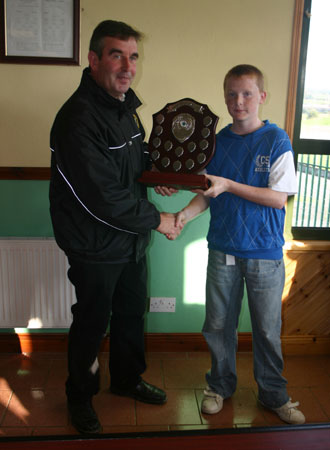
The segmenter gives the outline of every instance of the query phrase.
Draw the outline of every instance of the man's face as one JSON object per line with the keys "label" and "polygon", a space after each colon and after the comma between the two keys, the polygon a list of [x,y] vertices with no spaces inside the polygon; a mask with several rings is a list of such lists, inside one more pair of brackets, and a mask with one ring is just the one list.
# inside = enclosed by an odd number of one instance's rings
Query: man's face
{"label": "man's face", "polygon": [[104,46],[101,59],[99,59],[95,52],[90,51],[88,55],[89,63],[91,70],[91,74],[97,84],[112,96],[118,99],[122,98],[129,88],[134,78],[136,71],[136,67],[138,56],[136,40],[132,37],[127,40],[123,40],[112,37],[104,37]]}
{"label": "man's face", "polygon": [[225,88],[225,102],[227,106],[229,114],[230,114],[235,122],[252,122],[258,119],[258,112],[260,104],[264,103],[267,94],[263,91],[260,91],[256,81],[256,77],[252,76],[244,75],[240,77],[230,77],[227,81]]}

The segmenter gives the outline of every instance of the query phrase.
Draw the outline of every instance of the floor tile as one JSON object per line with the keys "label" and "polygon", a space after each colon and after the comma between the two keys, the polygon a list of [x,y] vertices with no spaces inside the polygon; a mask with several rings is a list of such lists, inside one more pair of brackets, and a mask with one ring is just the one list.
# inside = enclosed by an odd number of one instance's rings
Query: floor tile
{"label": "floor tile", "polygon": [[322,408],[320,404],[315,397],[310,389],[306,387],[302,388],[290,388],[289,386],[288,392],[293,401],[300,401],[299,409],[302,411],[306,418],[306,423],[310,423],[327,422],[328,419]]}
{"label": "floor tile", "polygon": [[205,374],[210,368],[208,359],[188,359],[186,360],[167,360],[163,361],[164,377],[166,389],[181,388],[204,388],[206,384],[205,378]]}
{"label": "floor tile", "polygon": [[185,424],[189,425],[194,424],[201,424],[201,420],[194,390],[182,389],[174,390],[166,390],[168,399],[164,405],[156,405],[144,404],[140,402],[136,402],[136,407],[137,425],[181,425]]}
{"label": "floor tile", "polygon": [[153,432],[155,433],[160,432],[169,431],[169,427],[166,425],[154,425],[156,426],[148,425],[137,425],[135,426],[103,426],[103,433],[138,433]]}
{"label": "floor tile", "polygon": [[34,427],[32,434],[34,436],[50,436],[69,435],[76,435],[80,434],[78,432],[72,425],[68,424],[67,426],[52,426]]}
{"label": "floor tile", "polygon": [[112,394],[107,390],[105,390],[96,395],[93,400],[93,404],[95,411],[96,411],[100,421],[103,426],[124,425],[136,425],[135,402],[133,399],[125,397],[117,396]]}
{"label": "floor tile", "polygon": [[19,390],[15,391],[9,403],[8,409],[4,417],[2,425],[5,427],[8,426],[40,426],[52,424],[54,426],[63,426],[68,424],[68,417],[66,405],[66,398],[63,390],[30,390]]}
{"label": "floor tile", "polygon": [[320,364],[323,366],[326,371],[329,376],[330,374],[330,356],[323,356],[320,361]]}
{"label": "floor tile", "polygon": [[310,390],[311,392],[317,400],[321,407],[323,411],[326,415],[328,419],[329,422],[330,420],[330,386],[324,386],[320,387],[312,387]]}
{"label": "floor tile", "polygon": [[[200,414],[200,407],[205,385],[205,372],[210,368],[210,356],[208,352],[151,352],[146,355],[147,369],[143,376],[146,381],[165,389],[168,396],[168,402],[164,405],[150,405],[136,402],[132,399],[113,395],[109,393],[110,380],[108,366],[108,352],[99,353],[101,392],[92,400],[103,427],[103,433],[130,433],[184,430],[284,425],[274,412],[264,409],[257,401],[257,387],[253,375],[253,360],[252,353],[237,353],[238,387],[232,398],[225,400],[223,410],[215,415]],[[0,436],[12,436],[77,434],[68,417],[64,385],[67,375],[66,353],[56,353],[44,352],[19,355],[15,354],[0,354]],[[284,374],[288,380],[288,391],[293,401],[299,401],[301,410],[305,414],[307,423],[330,423],[330,356],[322,355],[293,356],[289,355],[285,357],[285,369]]]}
{"label": "floor tile", "polygon": [[0,427],[0,438],[3,437],[20,437],[31,436],[33,432],[33,428],[31,427]]}
{"label": "floor tile", "polygon": [[325,360],[321,357],[317,356],[312,357],[308,355],[304,356],[291,356],[290,358],[286,357],[285,362],[283,375],[287,378],[289,386],[301,387],[308,386],[330,386],[330,377],[326,370],[325,364],[326,364]]}
{"label": "floor tile", "polygon": [[52,361],[49,370],[47,378],[45,382],[45,388],[49,389],[53,389],[57,388],[60,389],[64,389],[65,383],[67,376],[68,372],[67,365],[67,359],[56,359]]}
{"label": "floor tile", "polygon": [[14,356],[3,365],[1,360],[0,369],[3,378],[7,380],[10,388],[14,389],[25,388],[44,389],[51,363],[51,360],[47,359],[36,359],[23,355],[18,355]]}
{"label": "floor tile", "polygon": [[254,389],[257,385],[254,378],[253,365],[253,357],[252,353],[238,353],[236,362],[238,379],[237,380],[237,388],[245,388],[249,387]]}

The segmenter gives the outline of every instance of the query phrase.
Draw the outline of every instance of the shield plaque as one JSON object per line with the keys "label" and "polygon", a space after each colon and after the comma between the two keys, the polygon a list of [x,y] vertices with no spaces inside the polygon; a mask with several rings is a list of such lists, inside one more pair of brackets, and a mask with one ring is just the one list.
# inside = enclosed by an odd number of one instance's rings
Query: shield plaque
{"label": "shield plaque", "polygon": [[208,181],[206,177],[200,174],[213,156],[215,149],[215,135],[218,118],[206,105],[189,98],[185,98],[168,104],[161,110],[153,115],[153,126],[148,145],[150,155],[156,171],[144,171],[139,181],[150,186],[161,185],[175,187],[181,189],[208,189]]}

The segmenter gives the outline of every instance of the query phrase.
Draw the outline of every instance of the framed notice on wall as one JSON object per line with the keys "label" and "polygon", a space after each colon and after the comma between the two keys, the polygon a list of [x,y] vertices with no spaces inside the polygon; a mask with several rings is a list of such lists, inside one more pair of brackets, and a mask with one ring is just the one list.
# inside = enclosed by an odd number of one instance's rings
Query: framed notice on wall
{"label": "framed notice on wall", "polygon": [[0,38],[1,45],[0,62],[4,63],[79,65],[80,42],[80,0],[0,0],[0,29],[1,33]]}

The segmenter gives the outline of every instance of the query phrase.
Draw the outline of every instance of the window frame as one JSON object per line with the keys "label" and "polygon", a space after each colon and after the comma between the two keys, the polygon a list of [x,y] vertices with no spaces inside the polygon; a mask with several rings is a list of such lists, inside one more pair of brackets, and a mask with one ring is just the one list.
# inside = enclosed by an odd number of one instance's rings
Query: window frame
{"label": "window frame", "polygon": [[[301,139],[300,135],[304,93],[305,75],[308,45],[312,0],[296,0],[295,4],[295,8],[291,54],[291,60],[289,86],[286,122],[285,128],[292,142],[294,153],[295,164],[297,164],[298,154],[330,154],[330,141],[326,140],[308,139]],[[288,203],[289,213],[287,217],[286,230],[286,234],[295,239],[329,240],[330,236],[330,228],[306,227],[293,227],[291,223],[294,198],[292,197]]]}

